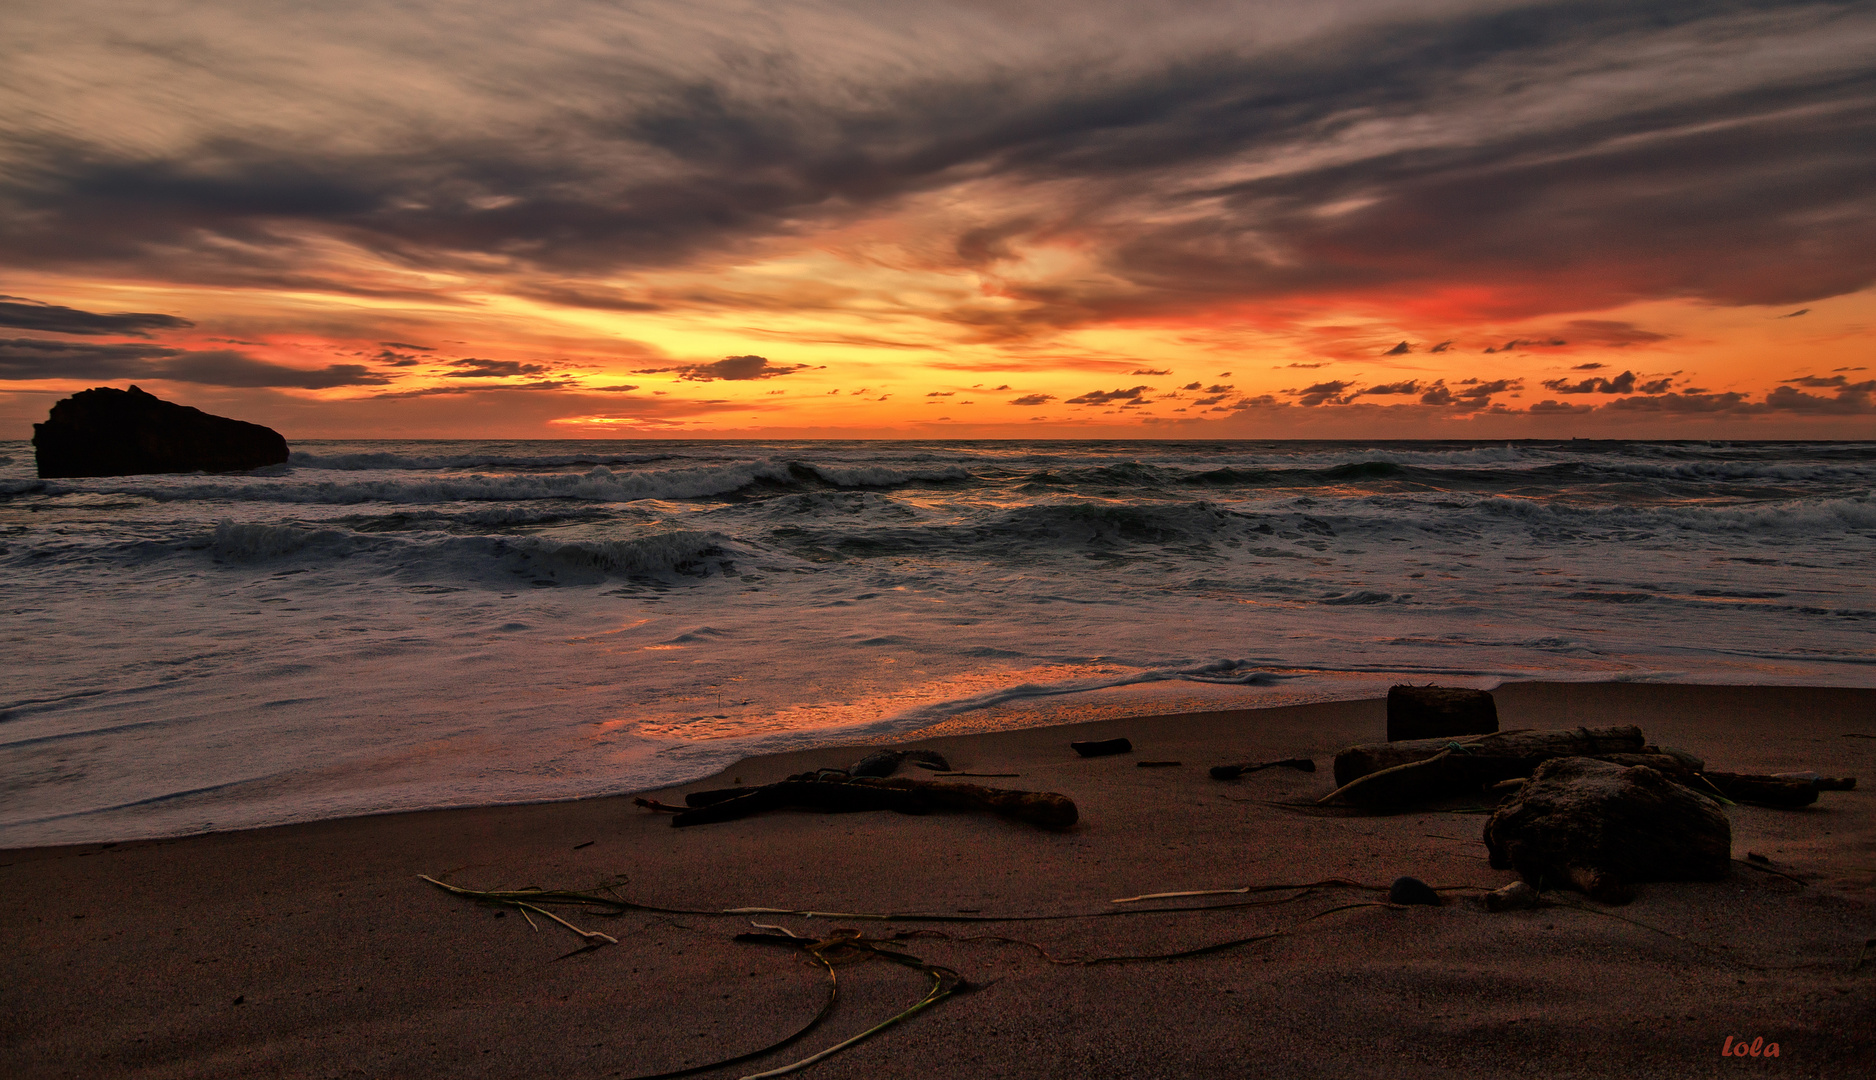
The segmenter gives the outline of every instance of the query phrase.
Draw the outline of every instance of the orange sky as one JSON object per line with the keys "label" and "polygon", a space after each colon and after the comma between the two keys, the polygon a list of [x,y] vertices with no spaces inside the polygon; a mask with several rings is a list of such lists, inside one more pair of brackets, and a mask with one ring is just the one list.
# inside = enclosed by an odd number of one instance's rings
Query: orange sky
{"label": "orange sky", "polygon": [[203,3],[183,23],[126,19],[108,36],[75,5],[31,5],[0,59],[7,120],[0,158],[0,437],[24,438],[56,397],[92,385],[141,385],[163,397],[276,426],[289,437],[1867,438],[1875,436],[1876,98],[1866,75],[1876,18],[1857,4],[1751,8],[1657,5],[1183,5],[1146,27],[1125,6],[1093,4],[1073,20],[1020,6],[648,5],[630,16],[609,5],[555,1],[521,21],[508,7],[361,4],[287,18],[247,5]]}

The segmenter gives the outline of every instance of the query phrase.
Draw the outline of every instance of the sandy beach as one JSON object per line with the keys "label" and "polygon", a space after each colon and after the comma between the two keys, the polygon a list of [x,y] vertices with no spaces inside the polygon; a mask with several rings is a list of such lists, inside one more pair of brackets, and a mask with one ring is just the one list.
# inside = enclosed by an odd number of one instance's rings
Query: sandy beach
{"label": "sandy beach", "polygon": [[[1380,700],[1105,721],[985,734],[961,716],[901,746],[942,751],[958,771],[1019,774],[979,782],[1066,794],[1081,808],[1077,827],[1055,834],[986,816],[777,813],[685,830],[623,798],[368,817],[177,839],[0,852],[0,1074],[24,1077],[479,1076],[630,1077],[704,1064],[769,1044],[806,1023],[824,1001],[827,972],[799,951],[732,940],[759,922],[818,937],[849,927],[959,973],[964,991],[809,1070],[811,1076],[1194,1077],[1862,1075],[1876,1057],[1876,954],[1857,961],[1876,930],[1875,740],[1876,690],[1522,683],[1495,692],[1506,728],[1638,723],[1653,741],[1692,749],[1716,768],[1860,775],[1863,784],[1801,811],[1732,807],[1734,872],[1723,882],[1645,884],[1628,906],[1606,909],[1566,892],[1536,910],[1493,914],[1468,898],[1515,878],[1486,864],[1479,813],[1326,814],[1282,806],[1325,794],[1336,749],[1385,737]],[[751,906],[822,912],[970,914],[998,921],[956,922],[555,910],[619,941],[584,951],[568,929],[443,893],[418,874],[477,889],[605,887],[643,905],[696,912]],[[852,1036],[919,1001],[929,983],[919,971],[875,959],[838,965],[839,999],[821,1027],[790,1047],[704,1076],[744,1076],[787,1064]],[[853,762],[852,746],[755,759],[657,798]],[[1402,873],[1448,888],[1442,908],[1393,908],[1377,902]],[[1225,783],[1207,777],[1209,764],[1313,756],[1322,772],[1270,770]],[[1116,897],[1331,881],[1359,883],[1114,906]],[[1280,935],[1182,959],[1093,964],[1050,962],[1171,953],[1283,931]],[[1068,750],[1071,739],[1130,737],[1135,754],[1082,760]],[[1779,1058],[1722,1058],[1728,1040],[1779,1044]],[[1216,904],[1216,910],[1095,917],[1095,912]]]}

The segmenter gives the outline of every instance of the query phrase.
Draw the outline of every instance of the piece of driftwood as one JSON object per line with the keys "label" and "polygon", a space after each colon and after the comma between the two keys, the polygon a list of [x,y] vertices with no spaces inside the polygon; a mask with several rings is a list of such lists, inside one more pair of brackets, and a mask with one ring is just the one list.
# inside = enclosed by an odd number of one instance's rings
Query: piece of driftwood
{"label": "piece of driftwood", "polygon": [[1428,790],[1476,792],[1484,784],[1530,775],[1538,763],[1557,757],[1643,752],[1646,742],[1638,726],[1557,730],[1515,730],[1455,739],[1432,739],[1358,745],[1344,749],[1335,756],[1334,775],[1340,789],[1369,774],[1432,759],[1444,753],[1451,765],[1425,773],[1426,780],[1451,777]]}
{"label": "piece of driftwood", "polygon": [[1174,760],[1142,760],[1135,763],[1138,767],[1145,768],[1174,767],[1182,766],[1182,762]]}
{"label": "piece of driftwood", "polygon": [[1065,829],[1076,823],[1079,812],[1071,799],[1055,793],[1018,791],[965,784],[897,778],[859,778],[850,779],[790,780],[762,786],[691,793],[685,797],[691,808],[671,819],[679,827],[727,821],[770,810],[788,808],[836,812],[883,810],[917,814],[938,810],[968,810],[988,812],[1048,829]]}
{"label": "piece of driftwood", "polygon": [[1083,757],[1095,757],[1132,752],[1132,746],[1129,739],[1122,737],[1106,740],[1075,741],[1070,743],[1070,748]]}
{"label": "piece of driftwood", "polygon": [[1541,763],[1524,786],[1488,819],[1483,835],[1493,868],[1516,870],[1524,880],[1539,888],[1569,886],[1609,904],[1629,900],[1633,882],[1669,880],[1719,880],[1730,870],[1730,825],[1722,808],[1647,766],[1624,766],[1583,757],[1563,757]]}
{"label": "piece of driftwood", "polygon": [[745,795],[758,789],[754,786],[741,786],[729,788],[708,790],[688,793],[684,796],[686,807],[696,808],[708,806]]}
{"label": "piece of driftwood", "polygon": [[869,786],[909,792],[934,809],[984,811],[1044,828],[1058,830],[1072,827],[1078,821],[1078,809],[1072,799],[1057,793],[994,788],[980,785],[902,778],[854,779],[851,786]]}
{"label": "piece of driftwood", "polygon": [[1215,780],[1231,780],[1245,774],[1275,767],[1290,768],[1305,772],[1316,772],[1314,760],[1296,757],[1262,762],[1210,767],[1209,774]]}
{"label": "piece of driftwood", "polygon": [[1678,780],[1704,770],[1704,761],[1691,755],[1664,753],[1660,747],[1647,746],[1637,753],[1614,753],[1583,756],[1595,756],[1602,760],[1626,766],[1644,765],[1655,769]]}
{"label": "piece of driftwood", "polygon": [[1647,744],[1640,727],[1630,726],[1544,730],[1518,729],[1483,735],[1450,739],[1443,738],[1354,745],[1336,754],[1334,772],[1339,786],[1368,773],[1427,759],[1455,745],[1469,757],[1509,762],[1526,760],[1536,762],[1560,756],[1643,752]]}
{"label": "piece of driftwood", "polygon": [[899,790],[878,788],[851,782],[789,780],[761,786],[736,796],[689,809],[672,818],[673,826],[682,827],[726,821],[773,809],[794,808],[836,812],[891,810],[903,813],[920,814],[928,812],[929,805],[915,794]]}
{"label": "piece of driftwood", "polygon": [[1854,790],[1856,783],[1856,777],[1826,777],[1810,771],[1772,774],[1777,779],[1804,779],[1813,781],[1819,791],[1847,791]]}
{"label": "piece of driftwood", "polygon": [[1794,808],[1814,804],[1818,798],[1818,787],[1813,781],[1806,779],[1707,771],[1703,775],[1721,794],[1732,801],[1784,808]]}
{"label": "piece of driftwood", "polygon": [[1390,688],[1387,699],[1387,737],[1390,742],[1397,741],[1487,734],[1499,731],[1499,723],[1494,700],[1489,692],[1478,689],[1431,686],[1396,685]]}

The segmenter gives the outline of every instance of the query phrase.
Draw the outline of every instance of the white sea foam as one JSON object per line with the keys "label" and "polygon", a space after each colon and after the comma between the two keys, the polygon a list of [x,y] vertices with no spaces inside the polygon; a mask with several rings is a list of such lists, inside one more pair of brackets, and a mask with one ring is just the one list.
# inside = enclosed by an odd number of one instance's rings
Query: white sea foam
{"label": "white sea foam", "polygon": [[1648,445],[399,443],[300,446],[288,466],[252,474],[37,480],[24,444],[0,446],[0,608],[8,613],[10,675],[0,694],[0,845],[151,836],[386,810],[573,797],[691,780],[751,752],[900,735],[953,715],[990,724],[1044,723],[1076,708],[1215,709],[1375,693],[1399,678],[1487,685],[1517,677],[1869,684],[1876,659],[1876,445]]}

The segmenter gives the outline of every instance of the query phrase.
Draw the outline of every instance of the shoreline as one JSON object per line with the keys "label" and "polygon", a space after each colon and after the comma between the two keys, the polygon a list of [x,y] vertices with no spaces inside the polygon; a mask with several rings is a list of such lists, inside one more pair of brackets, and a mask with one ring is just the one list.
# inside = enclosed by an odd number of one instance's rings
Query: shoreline
{"label": "shoreline", "polygon": [[[1862,774],[1864,786],[1800,811],[1730,807],[1736,863],[1752,850],[1789,878],[1739,867],[1722,883],[1648,883],[1616,919],[1569,893],[1538,911],[1488,914],[1457,898],[1439,909],[1386,909],[1366,890],[1324,887],[1257,908],[1017,923],[1006,916],[1105,911],[1117,896],[1347,879],[1378,887],[1404,873],[1444,886],[1496,887],[1514,876],[1485,865],[1478,817],[1436,812],[1355,817],[1305,815],[1267,805],[1327,792],[1326,758],[1345,744],[1383,739],[1381,700],[1123,718],[982,734],[936,726],[888,745],[942,750],[957,770],[1022,774],[982,783],[1066,793],[1081,806],[1082,824],[1050,834],[981,815],[772,814],[687,830],[631,806],[630,796],[375,815],[166,839],[0,851],[0,944],[14,960],[0,1015],[0,1071],[19,1076],[423,1075],[631,1076],[704,1062],[778,1038],[812,1013],[824,976],[802,958],[732,941],[753,919],[822,935],[835,926],[921,934],[900,947],[960,972],[978,988],[812,1068],[814,1077],[878,1076],[918,1068],[936,1075],[1340,1076],[1373,1074],[1377,1054],[1392,1075],[1521,1075],[1530,1067],[1593,1076],[1682,1076],[1701,1071],[1727,1038],[1774,1040],[1799,1075],[1838,1074],[1876,1049],[1865,1003],[1876,986],[1876,957],[1851,971],[1861,943],[1876,934],[1876,740],[1842,736],[1876,733],[1876,689],[1519,682],[1495,689],[1503,727],[1638,723],[1652,740],[1693,749],[1717,768]],[[997,918],[981,928],[795,917],[564,913],[621,943],[567,955],[581,940],[538,917],[539,930],[417,881],[421,873],[472,888],[590,888],[612,879],[635,902],[696,911],[748,906],[843,912],[949,911]],[[823,1029],[793,1048],[707,1076],[739,1076],[795,1060],[874,1024],[917,1000],[917,974],[885,963],[843,965],[840,1003]],[[707,779],[649,794],[671,800],[724,779],[758,783],[860,756],[842,745],[747,759]],[[1284,935],[1190,959],[1091,966],[1052,964],[1024,945],[963,939],[987,933],[1026,941],[1059,959],[1170,953],[1280,931]],[[1312,755],[1321,773],[1274,770],[1224,784],[1204,775],[1208,764]],[[1135,754],[1079,760],[1066,742],[1126,735]],[[1182,760],[1182,767],[1138,769],[1138,759]]]}

